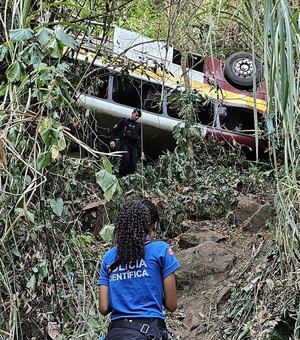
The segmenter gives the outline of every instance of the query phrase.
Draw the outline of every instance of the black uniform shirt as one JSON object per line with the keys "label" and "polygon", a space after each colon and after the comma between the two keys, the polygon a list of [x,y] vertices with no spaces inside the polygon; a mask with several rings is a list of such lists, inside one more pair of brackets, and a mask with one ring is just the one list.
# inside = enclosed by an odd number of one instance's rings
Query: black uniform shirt
{"label": "black uniform shirt", "polygon": [[118,139],[120,140],[120,144],[128,144],[132,145],[136,147],[140,150],[141,146],[141,132],[140,125],[136,122],[130,119],[131,118],[127,119],[123,118],[113,127],[111,137],[112,140]]}

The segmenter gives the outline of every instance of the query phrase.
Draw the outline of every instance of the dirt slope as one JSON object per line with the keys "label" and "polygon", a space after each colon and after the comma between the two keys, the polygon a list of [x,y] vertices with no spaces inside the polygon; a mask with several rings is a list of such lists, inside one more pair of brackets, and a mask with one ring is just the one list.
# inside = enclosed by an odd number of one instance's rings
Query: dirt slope
{"label": "dirt slope", "polygon": [[[183,221],[182,226],[183,233],[174,241],[173,247],[182,266],[177,275],[177,282],[179,294],[178,308],[176,312],[167,317],[168,326],[177,339],[197,339],[201,340],[218,339],[224,339],[219,332],[220,323],[225,317],[225,312],[230,303],[231,293],[250,260],[258,256],[271,241],[273,234],[266,226],[271,216],[270,204],[262,204],[246,197],[241,197],[235,213],[235,225],[229,225],[227,220],[193,222],[194,221]],[[227,339],[232,339],[228,335]]]}

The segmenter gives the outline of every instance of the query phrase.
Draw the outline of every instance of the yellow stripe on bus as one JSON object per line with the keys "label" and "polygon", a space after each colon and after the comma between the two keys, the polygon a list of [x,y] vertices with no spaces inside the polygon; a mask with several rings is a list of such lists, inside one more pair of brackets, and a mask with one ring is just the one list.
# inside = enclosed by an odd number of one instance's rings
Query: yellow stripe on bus
{"label": "yellow stripe on bus", "polygon": [[[222,89],[217,90],[214,86],[197,81],[190,81],[191,88],[194,89],[201,94],[205,95],[210,98],[218,100],[225,101],[229,104],[238,104],[254,108],[254,98],[243,94],[234,93],[234,92]],[[146,74],[151,78],[164,83],[164,85],[168,86],[179,86],[184,87],[184,82],[182,78],[177,76],[171,76],[169,73],[158,71],[157,74],[147,70]],[[266,111],[267,107],[267,102],[264,100],[256,98],[256,106],[257,110],[262,111]],[[137,69],[133,73],[142,75],[142,70]]]}
{"label": "yellow stripe on bus", "polygon": [[[267,110],[267,102],[264,100],[256,98],[256,106],[255,104],[254,98],[243,94],[234,93],[234,92],[222,89],[217,90],[214,86],[197,81],[190,81],[191,87],[201,94],[205,95],[210,98],[218,100],[223,101],[230,105],[231,104],[235,106],[246,106],[252,108],[256,107],[258,110],[263,112]],[[138,76],[142,76],[144,75],[157,82],[173,88],[177,86],[184,87],[184,82],[182,76],[172,75],[171,73],[157,69],[155,73],[144,66],[134,62],[131,62],[138,67],[129,73]],[[94,60],[96,53],[90,51],[87,53],[85,49],[80,49],[79,56],[82,55],[82,59],[88,59],[90,62]],[[106,60],[100,57],[95,60],[94,64],[104,67],[111,67],[114,65],[107,63],[107,58]],[[117,56],[115,59],[117,61],[123,59]],[[116,67],[120,67],[119,65]]]}

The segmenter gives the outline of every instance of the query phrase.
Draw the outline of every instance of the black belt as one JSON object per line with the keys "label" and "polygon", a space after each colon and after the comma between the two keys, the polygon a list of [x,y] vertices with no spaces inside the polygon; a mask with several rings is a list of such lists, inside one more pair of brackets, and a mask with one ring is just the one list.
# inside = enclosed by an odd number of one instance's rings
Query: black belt
{"label": "black belt", "polygon": [[125,318],[127,319],[119,319],[111,321],[111,322],[109,326],[109,330],[113,328],[124,328],[131,329],[139,331],[143,334],[147,334],[151,328],[156,327],[162,328],[165,329],[166,325],[164,320],[159,318],[137,318],[129,319]]}

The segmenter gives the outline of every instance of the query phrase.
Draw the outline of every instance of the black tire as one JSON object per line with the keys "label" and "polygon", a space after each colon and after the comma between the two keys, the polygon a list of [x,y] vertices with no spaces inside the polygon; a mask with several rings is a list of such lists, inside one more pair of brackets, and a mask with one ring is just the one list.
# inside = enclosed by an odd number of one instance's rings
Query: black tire
{"label": "black tire", "polygon": [[262,74],[262,66],[260,60],[255,56],[255,68],[253,67],[253,63],[252,54],[247,52],[237,52],[228,57],[225,63],[224,72],[225,76],[229,83],[236,87],[244,89],[253,88],[253,76],[255,76],[255,82],[257,83],[261,80]]}

